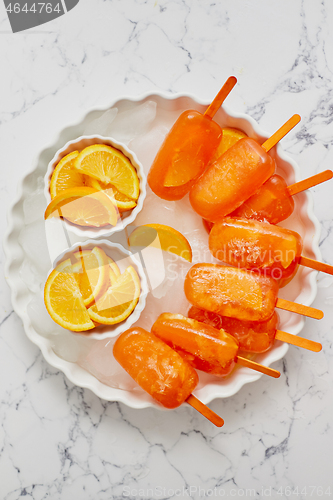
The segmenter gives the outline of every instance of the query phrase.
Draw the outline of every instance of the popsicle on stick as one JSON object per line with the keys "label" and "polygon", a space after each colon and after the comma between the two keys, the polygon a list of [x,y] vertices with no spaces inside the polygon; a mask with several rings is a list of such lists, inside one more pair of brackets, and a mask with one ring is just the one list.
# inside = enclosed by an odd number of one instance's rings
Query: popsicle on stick
{"label": "popsicle on stick", "polygon": [[333,266],[315,261],[301,256],[303,245],[300,235],[294,231],[264,222],[242,218],[226,217],[214,225],[209,235],[209,248],[214,257],[228,264],[238,267],[257,270],[268,275],[277,280],[286,279],[294,273],[295,267],[301,264],[333,275]]}
{"label": "popsicle on stick", "polygon": [[278,316],[275,311],[273,315],[269,320],[262,323],[239,320],[235,318],[230,318],[192,306],[188,312],[188,317],[212,326],[217,329],[223,328],[226,332],[236,338],[239,343],[239,349],[243,351],[254,353],[262,353],[267,351],[274,343],[275,339],[315,352],[319,352],[322,348],[321,344],[283,331],[277,329],[278,325]]}
{"label": "popsicle on stick", "polygon": [[239,355],[239,344],[235,337],[229,334],[223,329],[218,329],[194,319],[188,318],[180,314],[162,313],[152,326],[152,332],[158,337],[175,350],[195,368],[219,376],[224,377],[230,374],[236,363],[246,366],[260,372],[276,378],[280,377],[280,372],[254,362],[249,363],[245,358]]}
{"label": "popsicle on stick", "polygon": [[275,174],[271,177],[260,187],[256,193],[249,198],[240,206],[229,215],[233,217],[242,217],[262,221],[266,221],[272,224],[277,224],[287,218],[293,213],[295,204],[293,198],[294,195],[329,180],[333,177],[333,172],[329,169],[304,180],[288,186],[284,179],[279,175]]}
{"label": "popsicle on stick", "polygon": [[270,149],[300,121],[299,115],[295,115],[286,122],[276,133],[261,146],[254,139],[244,138],[238,141],[217,160],[207,168],[203,174],[195,181],[190,191],[190,201],[194,210],[205,219],[215,222],[232,212],[251,196],[273,175],[276,165],[272,157],[267,154]]}
{"label": "popsicle on stick", "polygon": [[185,295],[191,304],[197,307],[226,316],[248,321],[256,321],[261,322],[266,321],[272,317],[275,307],[298,313],[316,319],[321,319],[323,315],[322,311],[306,306],[294,303],[277,297],[279,287],[277,282],[268,276],[242,269],[206,263],[200,263],[191,267],[186,276],[184,284]]}
{"label": "popsicle on stick", "polygon": [[194,110],[189,110],[182,113],[174,124],[158,152],[150,169],[147,180],[150,187],[154,193],[162,199],[171,200],[178,200],[184,197],[189,191],[196,178],[202,174],[216,150],[222,138],[222,128],[212,119],[238,80],[234,77],[230,77],[224,85],[204,114]]}
{"label": "popsicle on stick", "polygon": [[157,401],[167,408],[176,408],[186,401],[215,425],[220,427],[224,424],[223,419],[207,407],[191,394],[198,382],[198,376],[193,367],[176,352],[154,335],[140,327],[136,327],[123,332],[116,341],[113,348],[114,357],[136,382]]}

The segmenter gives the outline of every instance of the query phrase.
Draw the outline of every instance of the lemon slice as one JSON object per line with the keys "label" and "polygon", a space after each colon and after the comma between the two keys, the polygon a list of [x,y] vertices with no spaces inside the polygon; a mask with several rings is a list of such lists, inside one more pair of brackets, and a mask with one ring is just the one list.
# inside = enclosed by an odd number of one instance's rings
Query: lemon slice
{"label": "lemon slice", "polygon": [[100,247],[95,247],[94,249],[83,254],[83,252],[75,252],[80,254],[77,262],[73,266],[73,271],[77,280],[85,306],[88,307],[100,296],[105,292],[109,285],[110,273],[109,263],[106,255]]}
{"label": "lemon slice", "polygon": [[85,331],[94,328],[94,324],[91,320],[85,305],[77,282],[74,275],[70,260],[70,258],[56,267],[49,276],[45,285],[44,292],[44,299],[46,307],[52,319],[58,324],[64,328],[75,331]]}
{"label": "lemon slice", "polygon": [[84,186],[85,182],[85,176],[78,172],[74,167],[75,160],[80,152],[75,151],[62,158],[59,162],[53,172],[50,183],[50,193],[52,199],[61,192],[69,188]]}
{"label": "lemon slice", "polygon": [[125,155],[115,148],[101,144],[97,144],[88,147],[81,151],[75,161],[75,167],[78,172],[85,174],[105,184],[112,184],[121,193],[134,200],[137,200],[139,193],[139,181],[136,170]]}
{"label": "lemon slice", "polygon": [[131,234],[129,238],[129,242],[130,246],[138,246],[142,247],[153,246],[160,248],[165,251],[168,251],[177,255],[183,258],[189,262],[192,262],[192,250],[188,241],[180,232],[169,226],[160,224],[146,224],[148,225],[143,225],[135,229]]}
{"label": "lemon slice", "polygon": [[119,191],[113,186],[110,184],[105,184],[89,176],[85,176],[86,178],[86,185],[96,189],[97,190],[101,190],[111,198],[113,204],[117,206],[119,211],[122,212],[133,209],[137,205],[136,201],[128,197]]}
{"label": "lemon slice", "polygon": [[126,319],[133,311],[136,306],[140,296],[140,281],[135,269],[130,265],[121,276],[116,281],[100,298],[93,306],[88,309],[88,312],[92,320],[100,324],[116,324]]}
{"label": "lemon slice", "polygon": [[52,217],[63,217],[76,225],[85,226],[101,227],[108,225],[116,226],[118,218],[118,213],[116,208],[109,197],[102,191],[98,191],[89,187],[77,187],[64,190],[54,198],[48,206],[45,212],[45,219]]}

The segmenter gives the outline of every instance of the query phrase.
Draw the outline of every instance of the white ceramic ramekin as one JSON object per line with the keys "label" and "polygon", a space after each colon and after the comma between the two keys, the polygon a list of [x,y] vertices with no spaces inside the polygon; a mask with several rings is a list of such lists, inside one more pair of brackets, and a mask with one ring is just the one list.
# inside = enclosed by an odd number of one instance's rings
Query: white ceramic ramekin
{"label": "white ceramic ramekin", "polygon": [[116,232],[120,231],[133,222],[138,214],[142,209],[144,200],[146,196],[146,179],[142,165],[135,154],[124,144],[112,138],[105,137],[98,135],[92,136],[81,136],[76,139],[68,141],[62,148],[57,151],[48,166],[44,179],[44,192],[48,205],[51,201],[51,196],[49,187],[52,174],[59,161],[68,154],[74,151],[80,151],[89,146],[96,144],[105,144],[113,147],[121,151],[130,161],[133,166],[136,170],[139,179],[140,187],[140,192],[136,207],[132,210],[123,213],[116,226],[110,226],[98,228],[90,227],[84,227],[73,224],[66,220],[64,222],[66,229],[81,238],[97,238],[109,236]]}
{"label": "white ceramic ramekin", "polygon": [[82,332],[83,336],[99,340],[115,337],[132,326],[139,318],[141,313],[145,307],[148,290],[148,286],[146,276],[139,258],[134,254],[125,249],[119,244],[104,239],[100,240],[88,240],[84,243],[77,243],[72,246],[61,254],[56,260],[54,266],[71,257],[72,254],[80,249],[85,250],[91,250],[96,246],[101,247],[104,252],[116,262],[122,274],[128,266],[132,265],[136,271],[139,277],[141,285],[141,292],[139,300],[133,312],[123,321],[114,325],[101,325],[90,331]]}

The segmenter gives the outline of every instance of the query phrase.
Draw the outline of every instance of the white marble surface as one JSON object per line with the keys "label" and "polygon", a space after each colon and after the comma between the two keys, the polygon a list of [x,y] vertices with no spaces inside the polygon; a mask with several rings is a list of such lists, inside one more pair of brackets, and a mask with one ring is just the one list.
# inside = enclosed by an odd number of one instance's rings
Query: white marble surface
{"label": "white marble surface", "polygon": [[[325,310],[325,318],[320,322],[308,320],[302,335],[323,343],[323,352],[316,354],[291,348],[284,360],[274,366],[283,373],[279,381],[266,378],[244,387],[235,397],[209,405],[227,422],[221,430],[215,428],[188,407],[165,413],[150,409],[134,410],[117,403],[105,403],[90,392],[73,386],[62,373],[47,365],[37,347],[27,340],[20,320],[12,310],[8,287],[2,275],[0,293],[0,499],[12,500],[22,498],[62,500],[108,500],[112,498],[202,498],[206,496],[228,498],[318,498],[323,488],[323,498],[333,495],[332,464],[333,360],[332,356],[333,280],[319,275],[319,290],[314,306]],[[68,122],[75,122],[92,106],[102,106],[122,94],[136,95],[152,89],[193,92],[203,99],[211,99],[229,74],[235,74],[239,83],[227,101],[231,108],[251,114],[269,133],[296,111],[303,118],[296,132],[283,140],[283,148],[299,163],[304,177],[333,166],[333,103],[333,4],[329,1],[259,0],[255,2],[229,0],[213,3],[206,1],[81,0],[67,15],[37,29],[12,35],[2,2],[0,6],[0,109],[1,177],[0,220],[2,233],[6,227],[6,211],[16,193],[17,181],[29,167],[35,154]],[[322,223],[321,250],[326,262],[333,261],[333,212],[332,183],[312,189],[316,215]]]}

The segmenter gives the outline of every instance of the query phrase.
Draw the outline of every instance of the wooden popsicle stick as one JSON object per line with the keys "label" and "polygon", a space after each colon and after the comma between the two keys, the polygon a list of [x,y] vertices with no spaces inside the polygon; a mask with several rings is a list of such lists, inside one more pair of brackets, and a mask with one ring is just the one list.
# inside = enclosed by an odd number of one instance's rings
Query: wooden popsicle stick
{"label": "wooden popsicle stick", "polygon": [[275,339],[306,349],[315,352],[320,352],[322,349],[322,345],[319,343],[288,333],[283,331],[277,330],[276,332]]}
{"label": "wooden popsicle stick", "polygon": [[287,189],[289,195],[292,196],[326,181],[332,179],[333,175],[333,171],[327,170],[320,173],[310,177],[302,181],[290,185]]}
{"label": "wooden popsicle stick", "polygon": [[298,114],[295,114],[280,128],[269,138],[260,146],[267,152],[271,149],[300,122],[301,118]]}
{"label": "wooden popsicle stick", "polygon": [[216,113],[223,103],[225,99],[229,94],[237,82],[237,81],[236,77],[232,76],[227,79],[227,80],[219,92],[204,113],[204,115],[212,119]]}
{"label": "wooden popsicle stick", "polygon": [[333,266],[302,256],[301,256],[300,260],[300,264],[306,267],[319,271],[332,275],[333,275]]}
{"label": "wooden popsicle stick", "polygon": [[190,395],[186,400],[186,402],[190,405],[216,426],[221,428],[224,424],[224,420],[218,415],[214,412],[208,407],[204,404],[192,394],[190,394]]}
{"label": "wooden popsicle stick", "polygon": [[276,303],[276,307],[280,309],[286,310],[292,312],[316,319],[321,319],[324,317],[324,313],[321,311],[317,309],[303,305],[292,302],[284,299],[278,298]]}
{"label": "wooden popsicle stick", "polygon": [[236,359],[236,363],[237,363],[245,367],[251,368],[252,369],[275,378],[279,378],[281,374],[280,373],[279,371],[270,368],[243,357],[237,355]]}

